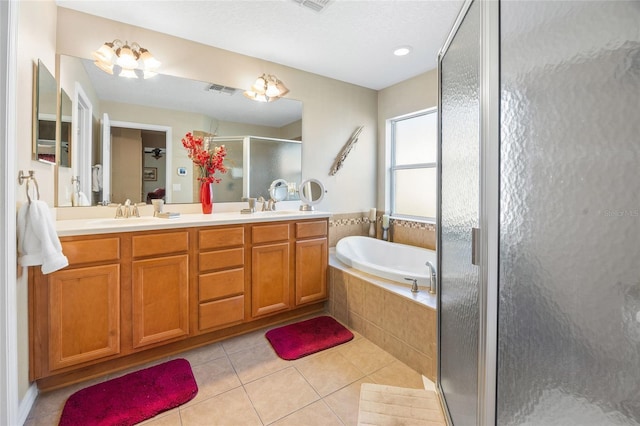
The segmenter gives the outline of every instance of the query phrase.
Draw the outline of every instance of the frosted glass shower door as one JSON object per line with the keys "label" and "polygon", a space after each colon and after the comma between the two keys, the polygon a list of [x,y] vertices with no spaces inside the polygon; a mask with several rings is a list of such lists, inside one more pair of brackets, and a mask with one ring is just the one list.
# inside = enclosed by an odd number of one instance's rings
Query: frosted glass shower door
{"label": "frosted glass shower door", "polygon": [[439,61],[440,82],[441,140],[440,151],[440,198],[438,220],[439,235],[438,248],[440,278],[439,299],[439,380],[440,392],[444,399],[451,419],[455,425],[475,425],[478,411],[478,347],[479,313],[478,289],[479,281],[478,267],[472,264],[472,229],[479,226],[479,80],[480,1],[471,4],[459,26],[454,28],[453,37],[444,48]]}
{"label": "frosted glass shower door", "polygon": [[565,2],[501,1],[500,32],[501,45],[500,250],[497,402],[497,425],[585,425],[640,425],[640,5],[638,1]]}

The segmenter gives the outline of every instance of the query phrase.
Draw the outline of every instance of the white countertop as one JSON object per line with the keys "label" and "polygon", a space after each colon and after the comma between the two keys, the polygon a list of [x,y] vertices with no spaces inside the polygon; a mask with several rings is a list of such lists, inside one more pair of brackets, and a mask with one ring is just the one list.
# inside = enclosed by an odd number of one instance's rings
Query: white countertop
{"label": "white countertop", "polygon": [[259,212],[244,214],[237,212],[224,212],[208,214],[198,214],[194,213],[182,214],[178,218],[168,219],[162,219],[150,216],[127,218],[100,218],[59,220],[55,222],[58,236],[68,236],[98,234],[169,229],[189,227],[225,225],[261,222],[270,222],[319,218],[327,218],[331,216],[330,212],[287,210]]}

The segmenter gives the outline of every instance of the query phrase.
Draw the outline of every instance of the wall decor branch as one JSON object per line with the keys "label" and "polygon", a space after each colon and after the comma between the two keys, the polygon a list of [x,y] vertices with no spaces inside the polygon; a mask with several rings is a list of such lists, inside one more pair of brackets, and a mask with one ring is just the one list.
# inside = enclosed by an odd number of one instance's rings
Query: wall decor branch
{"label": "wall decor branch", "polygon": [[335,175],[342,166],[352,148],[358,140],[360,134],[364,126],[362,125],[355,130],[336,158],[331,168],[329,175],[331,176]]}

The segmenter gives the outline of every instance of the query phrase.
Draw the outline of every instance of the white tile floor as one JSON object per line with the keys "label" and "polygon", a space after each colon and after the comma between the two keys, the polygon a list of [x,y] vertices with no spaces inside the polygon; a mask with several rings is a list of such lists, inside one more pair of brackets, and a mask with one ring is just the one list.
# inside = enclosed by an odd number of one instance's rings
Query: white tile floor
{"label": "white tile floor", "polygon": [[[222,425],[356,425],[361,383],[375,383],[401,387],[423,389],[423,377],[354,331],[355,338],[348,343],[293,361],[284,361],[277,356],[264,336],[266,329],[254,332],[189,351],[173,358],[183,357],[190,361],[199,389],[198,395],[190,402],[146,421],[144,425],[165,426]],[[65,400],[73,393],[82,388],[113,377],[108,377],[43,394],[37,399],[25,425],[57,425]]]}

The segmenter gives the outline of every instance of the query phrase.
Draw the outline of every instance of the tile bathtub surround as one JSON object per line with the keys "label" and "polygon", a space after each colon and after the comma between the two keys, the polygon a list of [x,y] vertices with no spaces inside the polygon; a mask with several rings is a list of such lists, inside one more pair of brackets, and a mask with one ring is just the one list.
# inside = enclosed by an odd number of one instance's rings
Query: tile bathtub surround
{"label": "tile bathtub surround", "polygon": [[[435,250],[436,244],[436,228],[435,224],[392,218],[390,221],[390,234],[392,241],[404,244]],[[342,213],[333,215],[329,221],[329,247],[334,247],[340,239],[349,236],[368,236],[370,222],[368,212]],[[381,223],[384,212],[378,211],[376,221],[376,232],[377,238],[381,238],[382,234]]]}
{"label": "tile bathtub surround", "polygon": [[367,281],[367,274],[352,274],[346,269],[330,265],[329,312],[337,319],[364,336],[367,339],[431,380],[435,380],[436,370],[436,311],[431,307],[400,295]]}
{"label": "tile bathtub surround", "polygon": [[[419,389],[425,388],[421,375],[352,329],[355,335],[351,342],[293,361],[284,361],[277,356],[264,336],[265,331],[275,326],[178,354],[174,358],[185,357],[191,364],[199,389],[198,394],[191,402],[161,414],[141,424],[178,426],[209,425],[356,425],[361,384],[370,383]],[[39,395],[25,425],[56,425],[67,397],[79,389],[117,376],[110,375],[100,379]]]}
{"label": "tile bathtub surround", "polygon": [[394,242],[435,250],[436,248],[436,225],[431,223],[418,222],[409,220],[391,219],[390,227],[392,232],[392,239]]}
{"label": "tile bathtub surround", "polygon": [[329,246],[334,247],[340,239],[349,236],[368,236],[369,226],[368,212],[357,212],[355,213],[347,213],[333,214],[329,221]]}

